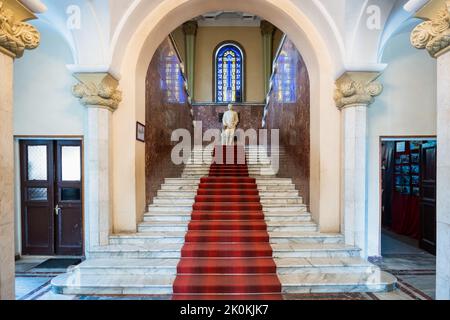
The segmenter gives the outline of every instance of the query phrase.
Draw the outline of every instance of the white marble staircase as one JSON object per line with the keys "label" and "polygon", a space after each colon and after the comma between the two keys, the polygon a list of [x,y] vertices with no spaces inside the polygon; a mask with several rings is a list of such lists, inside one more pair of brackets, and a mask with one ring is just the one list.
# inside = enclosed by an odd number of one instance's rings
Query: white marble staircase
{"label": "white marble staircase", "polygon": [[[190,161],[186,166],[181,178],[167,178],[137,228],[137,233],[129,234],[115,234],[110,236],[110,245],[92,248],[89,253],[89,259],[52,281],[53,288],[56,292],[68,294],[97,294],[170,295],[185,236],[191,216],[192,209],[200,178],[208,174],[210,159],[201,164],[203,154],[200,149],[194,149]],[[261,161],[249,164],[249,173],[256,178],[278,273],[284,293],[372,291],[384,291],[394,289],[396,278],[381,271],[375,266],[362,259],[358,248],[345,245],[342,234],[330,234],[320,233],[291,179],[276,178],[265,151],[250,147],[246,149],[247,159],[253,159],[256,155]],[[280,161],[283,161],[284,151],[279,149]]]}

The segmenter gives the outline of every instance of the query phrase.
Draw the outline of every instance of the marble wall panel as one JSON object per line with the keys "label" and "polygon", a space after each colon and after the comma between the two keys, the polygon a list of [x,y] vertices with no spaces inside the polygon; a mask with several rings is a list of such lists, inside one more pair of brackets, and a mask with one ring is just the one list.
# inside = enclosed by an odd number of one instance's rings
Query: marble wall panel
{"label": "marble wall panel", "polygon": [[267,111],[266,123],[267,129],[279,129],[280,144],[286,151],[286,158],[280,163],[279,177],[291,177],[304,198],[306,203],[309,203],[310,152],[310,85],[308,73],[306,66],[300,54],[292,42],[288,39],[286,39],[275,65],[275,75],[273,79],[273,86],[269,96],[270,98]]}
{"label": "marble wall panel", "polygon": [[170,155],[172,147],[175,143],[171,142],[171,136],[173,131],[177,129],[186,129],[193,133],[193,119],[191,113],[191,108],[185,88],[183,79],[179,70],[180,61],[170,40],[167,38],[162,43],[155,53],[148,69],[146,83],[146,193],[147,203],[151,203],[164,178],[180,176],[184,166],[173,164],[170,159]]}

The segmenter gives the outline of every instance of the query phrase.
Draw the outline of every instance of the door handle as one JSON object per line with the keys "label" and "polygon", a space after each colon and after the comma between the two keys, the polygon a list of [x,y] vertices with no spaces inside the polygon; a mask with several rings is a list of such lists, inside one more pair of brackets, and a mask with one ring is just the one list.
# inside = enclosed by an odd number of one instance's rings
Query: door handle
{"label": "door handle", "polygon": [[53,210],[55,210],[55,214],[58,216],[60,214],[61,210],[62,209],[58,206],[60,205],[56,205],[55,209]]}

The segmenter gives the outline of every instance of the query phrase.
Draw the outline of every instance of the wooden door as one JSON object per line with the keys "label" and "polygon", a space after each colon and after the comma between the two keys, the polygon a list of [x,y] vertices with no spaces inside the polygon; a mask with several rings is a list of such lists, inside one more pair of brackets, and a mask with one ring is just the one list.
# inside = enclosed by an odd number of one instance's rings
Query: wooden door
{"label": "wooden door", "polygon": [[421,223],[421,238],[419,243],[421,248],[433,254],[436,253],[436,142],[424,143],[422,147],[421,172],[422,172],[421,179],[420,213]]}
{"label": "wooden door", "polygon": [[54,173],[53,141],[36,141],[20,141],[21,187],[22,231],[22,253],[34,255],[50,255],[54,254]]}
{"label": "wooden door", "polygon": [[26,255],[82,255],[83,249],[82,237],[83,233],[82,218],[82,158],[81,141],[71,140],[20,140],[21,173],[22,237],[22,253]]}
{"label": "wooden door", "polygon": [[55,211],[56,215],[55,220],[56,225],[55,232],[55,253],[58,255],[82,255],[82,190],[81,165],[82,161],[81,156],[81,141],[65,141],[63,140],[56,143],[56,165],[55,198]]}

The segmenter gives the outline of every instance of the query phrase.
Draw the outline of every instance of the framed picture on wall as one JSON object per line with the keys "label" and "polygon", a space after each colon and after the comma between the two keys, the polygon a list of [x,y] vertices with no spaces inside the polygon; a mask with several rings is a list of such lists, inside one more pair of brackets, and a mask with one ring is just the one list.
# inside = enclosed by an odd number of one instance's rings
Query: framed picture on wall
{"label": "framed picture on wall", "polygon": [[145,142],[145,125],[139,122],[137,122],[136,125],[136,140],[143,142]]}

